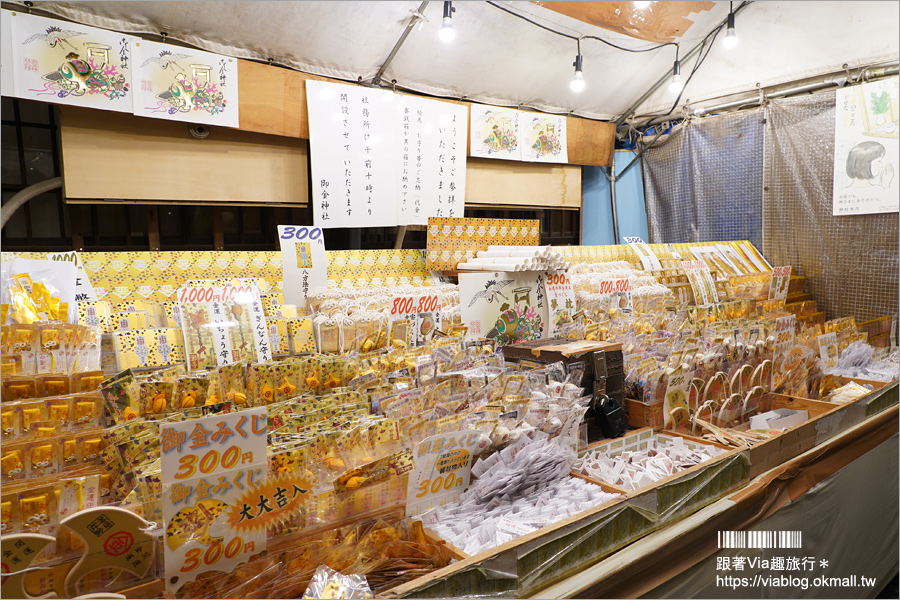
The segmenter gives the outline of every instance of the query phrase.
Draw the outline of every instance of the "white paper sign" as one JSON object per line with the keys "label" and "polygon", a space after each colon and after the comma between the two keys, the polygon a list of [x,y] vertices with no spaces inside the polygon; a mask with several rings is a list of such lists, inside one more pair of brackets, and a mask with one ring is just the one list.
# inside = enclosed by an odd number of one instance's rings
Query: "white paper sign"
{"label": "white paper sign", "polygon": [[13,54],[12,27],[11,23],[12,19],[11,12],[6,10],[0,10],[0,93],[2,96],[11,97],[15,96],[15,92],[13,68]]}
{"label": "white paper sign", "polygon": [[790,266],[776,267],[773,269],[768,296],[769,299],[784,300],[786,299],[788,292],[792,267]]}
{"label": "white paper sign", "polygon": [[77,302],[86,301],[98,301],[96,293],[84,266],[76,251],[53,253],[46,254],[48,259],[54,261],[63,261],[70,262],[76,265],[77,271],[77,275],[75,285],[75,299]]}
{"label": "white paper sign", "polygon": [[640,237],[623,237],[623,239],[632,249],[638,256],[644,270],[661,270],[662,268],[660,261],[653,251],[648,247]]}
{"label": "white paper sign", "polygon": [[463,430],[428,437],[417,445],[414,455],[415,466],[408,478],[406,516],[414,516],[455,500],[469,484],[472,465],[475,457],[483,451],[490,443],[489,438],[476,430]]}
{"label": "white paper sign", "polygon": [[267,419],[265,406],[221,415],[214,415],[176,423],[160,424],[161,469],[163,514],[166,530],[164,546],[167,589],[176,590],[202,573],[215,570],[229,572],[233,568],[266,548],[266,529],[235,531],[227,520],[229,511],[236,506],[239,511],[245,507],[248,517],[254,517],[267,506],[237,505],[245,490],[265,481],[267,473],[266,451],[267,441]]}
{"label": "white paper sign", "polygon": [[484,337],[496,340],[499,346],[547,337],[548,307],[545,289],[545,272],[506,273],[500,272],[459,273],[461,320],[468,329],[467,335],[468,339]]}
{"label": "white paper sign", "polygon": [[869,83],[841,88],[836,91],[833,215],[838,216],[892,212],[900,212],[900,196],[897,170],[900,166],[900,90],[898,76]]}
{"label": "white paper sign", "polygon": [[467,118],[467,107],[450,103],[403,95],[398,95],[397,110],[399,183],[398,224],[427,224],[428,217],[462,217],[464,210]]}
{"label": "white paper sign", "polygon": [[509,159],[510,160],[521,160],[523,155],[522,142],[520,138],[520,120],[524,115],[523,111],[483,105],[474,104],[470,105],[471,128],[470,132],[471,144],[470,153],[472,157]]}
{"label": "white paper sign", "polygon": [[390,91],[307,80],[306,84],[310,129],[310,143],[312,170],[312,197],[315,225],[322,228],[396,226],[398,222],[397,197],[397,164],[398,150],[396,130],[398,97]]}
{"label": "white paper sign", "polygon": [[566,116],[561,116],[524,113],[521,119],[522,160],[534,162],[555,163],[568,163],[567,149]]}
{"label": "white paper sign", "polygon": [[414,346],[421,346],[427,344],[433,337],[435,331],[439,325],[441,306],[440,297],[436,294],[426,294],[395,296],[391,299],[390,322],[405,319],[410,319],[412,326],[412,330],[410,334],[410,343]]}
{"label": "white paper sign", "polygon": [[316,227],[278,225],[278,234],[281,250],[285,303],[306,308],[309,293],[313,290],[327,287],[327,261],[323,234],[321,229]]}
{"label": "white paper sign", "polygon": [[141,40],[136,46],[135,57],[135,94],[134,115],[194,123],[232,127],[239,127],[238,71],[236,59],[203,51]]}
{"label": "white paper sign", "polygon": [[138,38],[97,28],[17,12],[11,15],[12,29],[12,65],[16,97],[107,110],[131,113],[133,109],[133,55]]}
{"label": "white paper sign", "polygon": [[629,314],[633,312],[633,296],[631,288],[630,280],[626,278],[603,280],[598,281],[595,291],[601,298],[605,298],[607,305]]}
{"label": "white paper sign", "polygon": [[820,357],[823,362],[825,371],[836,368],[838,360],[838,346],[836,333],[832,332],[817,337],[818,344],[820,352]]}
{"label": "white paper sign", "polygon": [[572,317],[576,311],[576,302],[575,295],[571,280],[563,270],[558,272],[546,272],[545,277],[545,290],[548,304],[549,326],[548,337],[557,337],[561,328],[573,321]]}

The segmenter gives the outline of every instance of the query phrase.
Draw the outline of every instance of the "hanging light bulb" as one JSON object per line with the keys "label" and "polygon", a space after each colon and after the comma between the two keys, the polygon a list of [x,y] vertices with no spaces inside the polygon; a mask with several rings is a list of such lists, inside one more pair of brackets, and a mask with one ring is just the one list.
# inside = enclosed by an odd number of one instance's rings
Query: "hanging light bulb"
{"label": "hanging light bulb", "polygon": [[723,41],[723,45],[727,48],[733,48],[738,44],[738,39],[735,28],[735,16],[733,11],[733,7],[730,2],[731,7],[727,20],[727,28],[726,35]]}
{"label": "hanging light bulb", "polygon": [[635,8],[639,10],[642,10],[647,8],[652,3],[649,1],[637,1],[633,2]]}
{"label": "hanging light bulb", "polygon": [[674,94],[678,94],[683,89],[684,85],[680,73],[680,61],[676,58],[673,69],[673,74],[672,79],[669,86],[669,90]]}
{"label": "hanging light bulb", "polygon": [[572,91],[577,93],[582,91],[585,87],[585,83],[583,75],[583,57],[580,53],[580,39],[578,42],[578,53],[574,62],[575,72],[572,80],[570,83],[570,87]]}
{"label": "hanging light bulb", "polygon": [[440,40],[446,43],[451,42],[455,37],[455,31],[453,28],[452,14],[456,9],[452,5],[452,1],[445,1],[443,7],[443,16],[441,28],[439,34]]}

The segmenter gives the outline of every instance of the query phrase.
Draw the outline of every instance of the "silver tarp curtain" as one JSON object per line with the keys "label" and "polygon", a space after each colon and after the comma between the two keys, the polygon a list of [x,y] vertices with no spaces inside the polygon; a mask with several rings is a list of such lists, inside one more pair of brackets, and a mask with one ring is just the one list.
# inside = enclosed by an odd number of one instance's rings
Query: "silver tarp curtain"
{"label": "silver tarp curtain", "polygon": [[[755,110],[688,121],[648,146],[644,155],[644,180],[649,237],[651,243],[680,243],[737,240],[750,240],[759,249],[762,245],[762,228],[761,224],[763,127],[761,111]],[[649,143],[654,137],[646,136],[642,142]]]}
{"label": "silver tarp curtain", "polygon": [[774,101],[768,106],[765,130],[765,155],[763,177],[763,254],[774,265],[793,265],[796,274],[808,277],[808,290],[829,319],[853,315],[859,321],[898,313],[898,271],[900,267],[900,224],[897,213],[832,217],[835,120],[835,91],[821,94]]}
{"label": "silver tarp curtain", "polygon": [[900,262],[900,224],[897,213],[832,217],[832,202],[835,119],[835,92],[831,91],[817,95],[771,101],[767,108],[691,121],[655,142],[644,154],[644,181],[650,242],[669,243],[748,239],[758,247],[773,266],[792,265],[795,274],[808,277],[808,290],[828,319],[854,315],[859,322],[884,315],[897,315]]}

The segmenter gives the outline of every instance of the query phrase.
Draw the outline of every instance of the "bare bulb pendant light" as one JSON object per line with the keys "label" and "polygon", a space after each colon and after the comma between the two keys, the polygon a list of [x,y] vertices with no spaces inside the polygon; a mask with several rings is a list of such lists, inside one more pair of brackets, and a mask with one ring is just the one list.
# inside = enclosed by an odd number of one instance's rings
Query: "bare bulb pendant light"
{"label": "bare bulb pendant light", "polygon": [[673,75],[669,87],[670,93],[677,94],[681,92],[684,86],[681,76],[681,68],[678,51],[680,47],[676,45],[676,57],[673,68]]}
{"label": "bare bulb pendant light", "polygon": [[441,28],[439,32],[439,37],[442,42],[449,43],[455,38],[455,31],[453,27],[452,13],[456,10],[452,5],[452,1],[445,1],[443,5],[443,16]]}
{"label": "bare bulb pendant light", "polygon": [[723,41],[724,48],[733,48],[738,44],[738,39],[735,28],[735,15],[733,11],[733,3],[730,3],[730,11],[727,20],[727,28],[725,37]]}
{"label": "bare bulb pendant light", "polygon": [[577,93],[583,91],[585,84],[583,73],[583,57],[580,52],[580,40],[578,40],[578,48],[576,58],[573,64],[575,70],[573,78],[570,83],[570,87],[572,91]]}

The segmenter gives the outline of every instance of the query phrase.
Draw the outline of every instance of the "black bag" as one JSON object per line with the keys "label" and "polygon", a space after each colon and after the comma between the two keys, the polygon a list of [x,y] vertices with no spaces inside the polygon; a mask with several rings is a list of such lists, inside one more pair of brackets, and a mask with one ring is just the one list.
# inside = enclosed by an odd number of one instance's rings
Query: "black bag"
{"label": "black bag", "polygon": [[612,438],[622,436],[626,431],[628,426],[626,414],[622,407],[616,399],[603,394],[599,394],[594,396],[592,403],[593,411],[595,415],[595,421],[599,426],[605,438]]}

